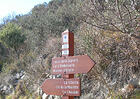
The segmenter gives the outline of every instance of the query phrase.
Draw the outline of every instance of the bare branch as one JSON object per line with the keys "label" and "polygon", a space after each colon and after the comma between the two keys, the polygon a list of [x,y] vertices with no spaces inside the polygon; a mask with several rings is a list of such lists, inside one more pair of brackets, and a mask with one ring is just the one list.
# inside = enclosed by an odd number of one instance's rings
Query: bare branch
{"label": "bare branch", "polygon": [[121,11],[119,6],[119,2],[120,1],[116,0],[116,4],[118,11],[121,21],[124,32],[126,32],[125,27],[122,16]]}
{"label": "bare branch", "polygon": [[105,28],[105,27],[93,24],[91,23],[92,22],[82,21],[90,25],[99,29],[111,31],[115,32],[119,32],[119,30],[118,30],[111,28],[113,29],[109,28]]}
{"label": "bare branch", "polygon": [[[130,12],[128,8],[125,4],[122,5],[125,7],[128,12],[130,20],[128,21],[131,21],[131,23],[132,23],[132,19],[131,13]],[[133,24],[130,24],[131,26],[132,28],[132,25]]]}
{"label": "bare branch", "polygon": [[119,31],[123,33],[126,33],[124,32],[112,23],[110,24]]}

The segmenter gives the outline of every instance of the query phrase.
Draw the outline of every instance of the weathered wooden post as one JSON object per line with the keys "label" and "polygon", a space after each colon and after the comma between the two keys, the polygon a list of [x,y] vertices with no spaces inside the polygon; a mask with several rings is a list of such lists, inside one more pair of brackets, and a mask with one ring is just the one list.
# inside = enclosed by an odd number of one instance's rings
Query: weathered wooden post
{"label": "weathered wooden post", "polygon": [[[67,30],[63,32],[62,35],[62,57],[73,56],[74,54],[74,34],[68,30]],[[62,76],[64,79],[73,78],[74,78],[74,74],[67,74],[66,72],[68,71],[65,71],[65,75],[64,73]],[[62,96],[62,99],[74,99],[74,96]]]}

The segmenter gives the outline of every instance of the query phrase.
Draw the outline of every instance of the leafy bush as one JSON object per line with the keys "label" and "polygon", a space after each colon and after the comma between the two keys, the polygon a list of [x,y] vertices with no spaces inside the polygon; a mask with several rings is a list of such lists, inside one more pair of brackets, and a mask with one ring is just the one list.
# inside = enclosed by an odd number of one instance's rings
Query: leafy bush
{"label": "leafy bush", "polygon": [[7,73],[14,73],[18,72],[19,68],[17,67],[15,63],[7,64],[9,63],[4,63],[2,67],[2,72]]}
{"label": "leafy bush", "polygon": [[5,25],[0,32],[0,40],[3,44],[9,48],[15,49],[13,50],[17,53],[19,47],[23,44],[24,44],[25,39],[26,39],[25,35],[23,35],[20,27],[15,24],[9,23]]}

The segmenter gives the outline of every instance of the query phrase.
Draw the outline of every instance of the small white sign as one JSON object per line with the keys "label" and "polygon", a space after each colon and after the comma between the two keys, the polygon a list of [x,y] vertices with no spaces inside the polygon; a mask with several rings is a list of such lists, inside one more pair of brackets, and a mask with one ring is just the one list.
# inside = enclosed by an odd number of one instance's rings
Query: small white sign
{"label": "small white sign", "polygon": [[62,49],[68,49],[69,48],[69,44],[64,44],[63,46],[62,44]]}
{"label": "small white sign", "polygon": [[62,53],[62,55],[69,55],[69,50],[63,50]]}
{"label": "small white sign", "polygon": [[63,35],[63,43],[69,42],[68,41],[68,34],[64,34],[66,35]]}

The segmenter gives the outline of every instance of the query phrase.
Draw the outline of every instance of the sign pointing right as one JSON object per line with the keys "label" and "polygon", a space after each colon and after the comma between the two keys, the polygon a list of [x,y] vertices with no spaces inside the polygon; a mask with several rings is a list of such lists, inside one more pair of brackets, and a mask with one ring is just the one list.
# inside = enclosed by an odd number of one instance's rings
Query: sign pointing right
{"label": "sign pointing right", "polygon": [[89,56],[85,55],[80,55],[78,56],[71,56],[63,57],[53,58],[52,61],[52,66],[51,73],[54,74],[69,74],[82,73],[86,73],[90,71],[91,69],[95,64],[95,63]]}

